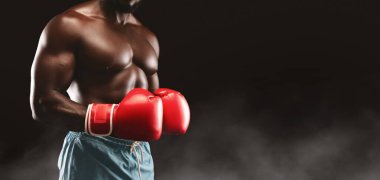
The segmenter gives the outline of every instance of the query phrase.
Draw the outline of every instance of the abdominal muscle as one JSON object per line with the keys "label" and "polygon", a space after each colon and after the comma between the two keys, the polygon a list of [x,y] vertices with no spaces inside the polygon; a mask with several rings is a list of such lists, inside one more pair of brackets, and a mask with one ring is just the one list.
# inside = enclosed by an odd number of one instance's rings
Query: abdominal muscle
{"label": "abdominal muscle", "polygon": [[119,103],[125,96],[129,91],[135,88],[141,88],[148,89],[148,85],[146,75],[141,69],[134,65],[117,72],[112,72],[112,70],[108,70],[103,72],[98,72],[78,74],[71,84],[67,91],[69,95],[71,100],[81,104],[86,105],[93,103],[109,103],[107,104]]}

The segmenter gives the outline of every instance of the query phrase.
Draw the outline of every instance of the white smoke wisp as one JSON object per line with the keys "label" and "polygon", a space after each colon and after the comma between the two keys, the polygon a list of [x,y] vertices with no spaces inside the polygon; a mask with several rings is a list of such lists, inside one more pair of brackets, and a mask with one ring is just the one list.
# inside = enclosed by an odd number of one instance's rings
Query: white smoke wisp
{"label": "white smoke wisp", "polygon": [[[160,141],[151,143],[157,180],[169,180],[173,179],[190,180],[198,179],[217,180],[252,179],[267,180],[380,180],[380,126],[378,114],[372,110],[364,110],[352,119],[357,119],[357,123],[349,124],[342,127],[342,123],[319,129],[312,133],[306,133],[286,138],[280,138],[249,122],[264,121],[270,117],[266,115],[256,115],[249,110],[245,94],[234,93],[221,95],[228,98],[209,98],[192,106],[192,121],[188,133],[183,136],[164,136]],[[20,158],[5,166],[0,167],[1,180],[22,180],[27,179],[50,180],[58,178],[57,160],[63,140],[62,136],[47,133],[42,135],[43,139]],[[315,116],[308,119],[310,121],[318,121],[319,116]]]}
{"label": "white smoke wisp", "polygon": [[[380,135],[379,124],[376,120],[377,114],[371,111],[364,111],[356,118],[364,123],[373,123],[368,130],[358,130],[354,127],[346,128],[335,125],[320,130],[304,137],[300,136],[293,137],[282,142],[257,127],[248,125],[244,122],[254,121],[258,118],[267,118],[253,115],[245,111],[247,103],[243,95],[235,93],[224,95],[222,100],[209,99],[195,107],[200,113],[192,117],[192,126],[187,137],[175,139],[166,139],[167,142],[159,143],[155,154],[156,166],[159,170],[156,176],[158,180],[171,179],[182,179],[186,180],[201,179],[219,180],[242,179],[275,180],[313,180],[317,179],[326,180],[372,180],[380,178],[380,136],[373,136],[369,134]],[[310,121],[317,120],[314,116]]]}

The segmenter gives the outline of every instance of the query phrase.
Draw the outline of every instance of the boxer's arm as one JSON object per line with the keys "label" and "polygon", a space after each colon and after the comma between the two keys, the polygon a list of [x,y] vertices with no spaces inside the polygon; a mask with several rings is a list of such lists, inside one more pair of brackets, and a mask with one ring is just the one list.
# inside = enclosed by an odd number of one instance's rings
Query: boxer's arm
{"label": "boxer's arm", "polygon": [[148,90],[153,93],[154,92],[159,88],[159,81],[158,74],[156,73],[148,77]]}
{"label": "boxer's arm", "polygon": [[[157,72],[152,75],[151,75],[147,78],[148,80],[148,90],[153,93],[154,92],[159,88],[159,80]],[[147,36],[147,38],[151,45],[155,51],[158,60],[160,54],[160,50],[158,41],[155,35],[153,34],[151,34]]]}
{"label": "boxer's arm", "polygon": [[56,17],[48,24],[42,33],[32,67],[31,72],[31,82],[30,103],[34,120],[38,120],[54,126],[62,127],[67,130],[82,130],[86,112],[86,107],[82,105],[70,100],[65,94],[72,81],[74,73],[75,57],[74,53],[75,35],[72,19],[65,17]]}

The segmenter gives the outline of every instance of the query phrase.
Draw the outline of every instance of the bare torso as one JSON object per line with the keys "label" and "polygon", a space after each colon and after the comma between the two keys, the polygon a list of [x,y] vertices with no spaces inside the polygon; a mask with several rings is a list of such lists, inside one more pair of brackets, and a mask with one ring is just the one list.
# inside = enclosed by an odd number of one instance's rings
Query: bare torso
{"label": "bare torso", "polygon": [[[87,105],[94,102],[103,103],[119,103],[128,91],[134,88],[140,87],[153,91],[158,88],[159,84],[157,74],[159,49],[157,40],[153,33],[139,23],[131,13],[123,14],[118,14],[111,10],[104,9],[99,0],[93,0],[78,5],[57,16],[51,20],[42,33],[34,62],[32,67],[31,96],[30,100],[34,119],[61,126],[66,126],[70,130],[82,130]],[[70,97],[65,96],[66,91]]]}
{"label": "bare torso", "polygon": [[73,100],[82,104],[87,104],[91,102],[96,102],[113,103],[118,102],[124,97],[125,93],[134,88],[139,87],[147,89],[149,88],[148,78],[156,73],[158,64],[157,62],[158,56],[157,41],[153,34],[146,28],[140,24],[132,17],[132,22],[125,25],[113,23],[101,18],[94,17],[90,14],[86,14],[87,8],[91,8],[92,4],[82,4],[81,6],[72,8],[70,13],[69,18],[77,18],[79,22],[83,24],[80,34],[80,42],[78,45],[76,55],[75,71],[72,84],[68,90],[69,95]]}

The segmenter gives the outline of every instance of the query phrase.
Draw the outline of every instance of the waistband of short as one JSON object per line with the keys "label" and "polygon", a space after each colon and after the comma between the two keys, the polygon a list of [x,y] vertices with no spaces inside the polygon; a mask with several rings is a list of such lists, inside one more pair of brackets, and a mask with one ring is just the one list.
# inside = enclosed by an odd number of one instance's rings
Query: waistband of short
{"label": "waistband of short", "polygon": [[142,141],[138,141],[123,139],[121,139],[109,136],[93,136],[88,134],[84,132],[79,132],[69,131],[67,135],[67,138],[70,138],[83,137],[87,139],[100,141],[102,142],[111,143],[116,145],[125,146],[130,146],[134,144],[135,142],[139,142],[140,145],[148,145],[148,142]]}

